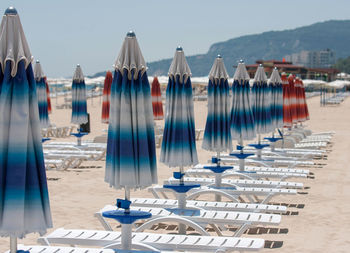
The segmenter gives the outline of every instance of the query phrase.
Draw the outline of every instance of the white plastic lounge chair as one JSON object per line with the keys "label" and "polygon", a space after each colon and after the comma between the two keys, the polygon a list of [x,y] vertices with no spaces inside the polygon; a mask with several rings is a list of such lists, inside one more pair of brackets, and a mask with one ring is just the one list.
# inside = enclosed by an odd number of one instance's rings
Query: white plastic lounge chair
{"label": "white plastic lounge chair", "polygon": [[[205,252],[232,252],[237,251],[241,252],[248,251],[256,251],[262,249],[265,243],[264,239],[248,238],[223,237],[211,236],[180,235],[147,233],[144,232],[140,233],[134,232],[132,235],[132,242],[151,246],[160,250],[171,250]],[[121,240],[121,233],[114,231],[88,230],[77,230],[60,228],[49,234],[38,239],[38,242],[45,245],[56,244],[62,244],[88,246],[109,247],[120,244]]]}
{"label": "white plastic lounge chair", "polygon": [[[191,189],[186,197],[186,200],[191,200],[198,199],[200,196],[209,194],[216,195],[220,195],[229,199],[234,202],[242,202],[266,204],[270,201],[271,198],[278,195],[296,195],[297,191],[294,189],[288,189],[266,188],[240,187],[232,188],[234,187],[229,187],[226,189],[222,188],[218,189],[213,188],[204,186],[199,187]],[[177,199],[176,193],[172,190],[159,185],[155,185],[155,186],[148,188],[155,198],[169,198],[167,194],[172,194],[174,199]]]}
{"label": "white plastic lounge chair", "polygon": [[[165,222],[173,222],[190,226],[203,235],[210,235],[203,229],[209,225],[214,229],[218,236],[223,236],[219,228],[223,228],[228,225],[231,226],[238,227],[233,236],[238,237],[242,235],[246,230],[253,226],[261,225],[264,226],[269,225],[278,226],[281,220],[281,215],[277,214],[256,213],[246,212],[233,212],[196,209],[188,209],[168,208],[170,209],[151,207],[131,206],[130,209],[133,210],[149,212],[152,214],[152,218],[149,219],[135,230],[135,232],[142,232],[147,229],[150,229],[153,225]],[[94,214],[96,216],[106,230],[112,231],[113,230],[106,218],[101,215],[105,211],[117,210],[118,208],[112,205],[107,205],[102,209]]]}
{"label": "white plastic lounge chair", "polygon": [[[125,250],[112,249],[106,248],[81,248],[75,247],[53,246],[44,246],[34,245],[32,246],[18,245],[18,250],[28,251],[31,253],[126,253]],[[141,252],[155,253],[160,252],[165,253],[169,253],[169,251],[162,251],[155,249],[155,251],[146,250],[138,251],[130,251],[130,253],[139,253],[137,252],[143,253]],[[172,253],[177,252],[175,251],[171,251]],[[187,250],[185,253],[189,253]],[[10,253],[10,251],[5,252]]]}
{"label": "white plastic lounge chair", "polygon": [[[227,170],[221,174],[221,178],[236,177],[250,179],[252,180],[257,179],[278,179],[279,181],[283,181],[289,178],[307,178],[307,174],[301,173],[278,171],[282,168],[276,168],[276,172],[270,170],[275,168],[270,168],[246,166],[243,173],[238,170]],[[188,176],[197,177],[214,177],[215,173],[207,169],[194,167],[194,168],[189,169],[184,173]],[[254,170],[254,168],[258,168],[258,170]],[[288,169],[291,170],[298,170],[296,169]],[[266,168],[266,171],[262,170]]]}
{"label": "white plastic lounge chair", "polygon": [[[300,189],[304,188],[303,187],[303,183],[279,181],[257,180],[243,179],[223,179],[221,183],[222,187],[238,187],[236,186],[245,187],[260,187],[277,188]],[[184,177],[184,182],[190,184],[198,184],[206,186],[215,186],[215,178],[190,177]],[[178,179],[172,177],[165,181],[164,180],[164,184],[173,184],[178,183]]]}
{"label": "white plastic lounge chair", "polygon": [[96,161],[105,158],[105,153],[104,151],[94,150],[78,150],[60,149],[44,149],[44,154],[61,154],[69,156],[70,155],[85,155],[89,157],[88,160],[91,160]]}
{"label": "white plastic lounge chair", "polygon": [[[255,204],[251,204],[235,202],[221,202],[207,201],[191,200],[187,200],[186,205],[189,208],[194,208],[206,210],[227,211],[251,212],[272,213],[283,214],[287,212],[287,208],[285,206],[277,205]],[[166,199],[144,198],[131,198],[132,206],[152,207],[165,208],[176,208],[178,205],[178,200],[172,199]]]}

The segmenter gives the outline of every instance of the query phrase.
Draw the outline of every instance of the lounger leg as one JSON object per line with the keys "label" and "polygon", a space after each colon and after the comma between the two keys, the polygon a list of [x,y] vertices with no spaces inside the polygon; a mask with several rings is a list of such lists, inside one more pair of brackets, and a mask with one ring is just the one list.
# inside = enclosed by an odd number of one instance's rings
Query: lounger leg
{"label": "lounger leg", "polygon": [[239,237],[249,228],[251,224],[250,223],[246,223],[242,225],[239,229],[235,231],[234,236],[235,237]]}

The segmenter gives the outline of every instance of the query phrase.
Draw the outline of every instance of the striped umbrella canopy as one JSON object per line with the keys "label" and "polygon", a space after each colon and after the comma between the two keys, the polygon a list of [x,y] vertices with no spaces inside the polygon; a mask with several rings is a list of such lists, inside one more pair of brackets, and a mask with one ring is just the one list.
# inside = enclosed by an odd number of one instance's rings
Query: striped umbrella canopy
{"label": "striped umbrella canopy", "polygon": [[131,188],[143,188],[155,183],[157,183],[157,175],[156,156],[154,132],[154,122],[153,118],[150,87],[146,71],[146,65],[134,32],[129,32],[125,39],[114,66],[115,66],[113,81],[111,87],[109,125],[108,133],[105,181],[112,187],[117,189],[124,188],[127,190]]}
{"label": "striped umbrella canopy", "polygon": [[104,82],[103,96],[102,109],[102,123],[107,123],[108,125],[109,119],[110,105],[110,101],[111,85],[113,81],[112,71],[107,71],[106,74]]}
{"label": "striped umbrella canopy", "polygon": [[86,97],[86,91],[84,77],[82,70],[79,64],[78,64],[75,71],[73,76],[72,89],[72,112],[71,123],[80,125],[88,122],[87,108]]}
{"label": "striped umbrella canopy", "polygon": [[160,161],[171,167],[180,167],[180,171],[185,166],[196,165],[198,162],[196,147],[195,134],[194,110],[193,106],[192,87],[190,78],[191,74],[191,71],[188,65],[182,48],[178,47],[177,49],[169,70],[169,75],[168,84],[166,92],[166,103],[165,124],[160,159]]}
{"label": "striped umbrella canopy", "polygon": [[50,91],[49,86],[47,81],[47,77],[46,76],[44,77],[46,89],[47,98],[48,112],[50,114],[52,113],[51,100],[50,95]]}
{"label": "striped umbrella canopy", "polygon": [[277,68],[274,68],[271,75],[269,82],[271,93],[271,115],[272,125],[274,129],[283,127],[283,94],[282,81]]}
{"label": "striped umbrella canopy", "polygon": [[208,92],[208,111],[207,118],[202,145],[203,149],[216,152],[229,151],[232,149],[232,144],[230,126],[230,105],[228,75],[224,63],[223,58],[219,55],[215,60],[213,65],[209,73]]}
{"label": "striped umbrella canopy", "polygon": [[243,61],[240,61],[237,68],[233,78],[234,79],[232,87],[233,97],[232,107],[231,112],[231,132],[232,138],[237,140],[243,146],[243,140],[250,140],[256,138],[256,130],[253,113],[251,108],[250,95],[250,91],[249,80],[250,78]]}
{"label": "striped umbrella canopy", "polygon": [[155,76],[152,82],[151,92],[152,98],[152,103],[154,119],[156,120],[160,120],[164,118],[163,109],[162,99],[161,94],[160,84],[157,77]]}
{"label": "striped umbrella canopy", "polygon": [[267,77],[264,70],[264,67],[260,63],[255,74],[253,86],[251,92],[252,111],[253,113],[256,130],[258,134],[263,134],[271,132],[273,130],[272,126],[271,111],[271,97],[270,88],[267,83]]}
{"label": "striped umbrella canopy", "polygon": [[302,100],[301,104],[303,105],[304,109],[304,114],[305,112],[304,117],[305,121],[310,119],[309,114],[307,102],[305,92],[305,87],[302,80],[300,79],[301,94]]}
{"label": "striped umbrella canopy", "polygon": [[36,86],[31,62],[32,58],[17,11],[12,6],[6,10],[1,22],[0,29],[0,113],[1,117],[0,124],[0,236],[11,236],[11,253],[16,253],[16,237],[23,238],[27,233],[38,232],[42,235],[46,233],[46,229],[52,227],[50,208],[42,146],[42,142]]}
{"label": "striped umbrella canopy", "polygon": [[49,127],[50,123],[48,115],[48,101],[46,88],[46,84],[44,74],[40,63],[37,59],[34,70],[34,76],[36,84],[36,86],[38,101],[39,115],[41,126],[42,128],[46,128]]}
{"label": "striped umbrella canopy", "polygon": [[298,113],[297,106],[298,108],[297,101],[295,84],[295,78],[293,74],[290,74],[288,77],[289,88],[290,106],[292,120],[292,124],[296,124],[298,121]]}
{"label": "striped umbrella canopy", "polygon": [[283,90],[283,126],[287,128],[293,127],[292,126],[292,122],[291,107],[290,88],[288,80],[286,73],[282,73],[281,77]]}

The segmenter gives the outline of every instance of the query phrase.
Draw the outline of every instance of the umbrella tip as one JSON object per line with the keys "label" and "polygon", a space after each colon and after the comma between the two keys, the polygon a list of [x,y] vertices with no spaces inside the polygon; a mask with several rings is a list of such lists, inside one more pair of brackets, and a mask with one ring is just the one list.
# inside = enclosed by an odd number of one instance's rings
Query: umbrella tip
{"label": "umbrella tip", "polygon": [[38,60],[36,60],[36,63],[40,63],[40,61]]}
{"label": "umbrella tip", "polygon": [[219,54],[218,53],[217,58],[221,58],[223,57]]}
{"label": "umbrella tip", "polygon": [[239,63],[244,63],[243,59],[241,59],[240,58]]}
{"label": "umbrella tip", "polygon": [[5,11],[4,15],[17,15],[17,11],[13,6],[9,6],[11,7],[8,7]]}
{"label": "umbrella tip", "polygon": [[183,48],[180,46],[179,45],[176,49],[176,51],[183,51]]}
{"label": "umbrella tip", "polygon": [[127,37],[136,37],[135,32],[131,30],[127,33]]}
{"label": "umbrella tip", "polygon": [[77,64],[77,67],[80,67],[80,64]]}
{"label": "umbrella tip", "polygon": [[263,65],[261,64],[259,64],[259,67],[263,67]]}
{"label": "umbrella tip", "polygon": [[278,70],[277,67],[274,67],[274,70]]}

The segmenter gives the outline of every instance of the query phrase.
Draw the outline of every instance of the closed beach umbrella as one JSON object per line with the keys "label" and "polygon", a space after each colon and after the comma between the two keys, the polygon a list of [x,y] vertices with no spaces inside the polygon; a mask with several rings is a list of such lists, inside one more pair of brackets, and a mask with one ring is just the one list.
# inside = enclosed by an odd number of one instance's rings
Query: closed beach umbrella
{"label": "closed beach umbrella", "polygon": [[191,71],[188,65],[183,51],[181,47],[177,47],[173,60],[169,69],[169,75],[168,84],[166,92],[166,101],[165,124],[160,159],[159,160],[170,167],[180,167],[180,171],[182,174],[183,167],[197,164],[198,162],[196,147],[194,113],[192,93],[192,87],[190,78],[191,74]]}
{"label": "closed beach umbrella", "polygon": [[230,125],[230,104],[228,76],[222,56],[218,56],[215,60],[213,65],[209,73],[208,92],[208,111],[202,146],[204,149],[215,152],[229,151],[232,149],[232,145]]}
{"label": "closed beach umbrella", "polygon": [[50,95],[50,91],[49,86],[47,81],[47,77],[46,76],[44,77],[46,89],[47,99],[48,112],[49,114],[52,113],[51,100]]}
{"label": "closed beach umbrella", "polygon": [[154,122],[153,117],[150,87],[146,71],[146,65],[134,32],[129,32],[125,39],[115,64],[115,70],[113,80],[111,87],[110,109],[107,150],[105,180],[111,187],[118,188],[143,188],[151,185],[157,182],[156,159],[154,132]]}
{"label": "closed beach umbrella", "polygon": [[283,90],[283,126],[287,128],[291,128],[292,126],[291,104],[290,92],[290,88],[287,76],[285,73],[282,73],[281,77]]}
{"label": "closed beach umbrella", "polygon": [[39,113],[35,82],[31,62],[32,58],[17,11],[12,6],[5,11],[0,27],[0,62],[1,66],[0,73],[0,113],[1,117],[0,124],[0,236],[11,236],[11,253],[16,253],[16,237],[23,238],[27,233],[37,232],[43,235],[52,225],[43,153],[41,139]]}
{"label": "closed beach umbrella", "polygon": [[232,86],[233,98],[231,113],[231,134],[232,138],[237,140],[242,147],[243,143],[243,140],[250,140],[255,138],[256,134],[256,130],[255,126],[253,113],[251,108],[250,97],[250,92],[249,81],[250,77],[243,62],[241,60],[233,77],[234,81]]}
{"label": "closed beach umbrella", "polygon": [[117,219],[122,225],[121,245],[123,250],[130,250],[132,243],[132,223],[138,219],[145,219],[151,217],[151,213],[130,210],[130,188],[143,188],[151,185],[157,182],[156,152],[155,148],[154,127],[150,87],[146,71],[146,64],[142,54],[134,32],[129,32],[125,39],[120,52],[115,63],[115,69],[113,81],[111,87],[110,110],[105,177],[105,181],[112,187],[117,189],[121,188],[125,188],[125,200],[117,199],[117,206],[125,209],[125,211],[117,210],[103,213],[104,217]]}
{"label": "closed beach umbrella", "polygon": [[79,64],[78,64],[75,71],[73,76],[72,89],[72,112],[71,123],[80,125],[88,122],[87,110],[86,95],[86,91],[84,77],[82,70]]}
{"label": "closed beach umbrella", "polygon": [[304,108],[302,105],[303,101],[301,93],[301,88],[300,79],[297,77],[296,76],[294,83],[295,94],[296,100],[297,119],[297,122],[301,123],[301,122],[305,121],[304,117],[305,113],[304,112]]}
{"label": "closed beach umbrella", "polygon": [[271,117],[273,129],[280,128],[284,127],[283,126],[283,94],[282,81],[278,71],[275,67],[271,75],[269,82],[271,93]]}
{"label": "closed beach umbrella", "polygon": [[304,114],[305,119],[304,121],[308,120],[310,119],[309,114],[307,102],[305,92],[305,88],[302,80],[300,78],[300,82],[301,92],[302,102],[301,102],[304,108],[304,110],[305,116]]}
{"label": "closed beach umbrella", "polygon": [[160,120],[164,118],[163,109],[162,99],[161,94],[160,84],[157,77],[155,76],[152,82],[151,92],[152,98],[152,103],[154,119],[156,120]]}
{"label": "closed beach umbrella", "polygon": [[41,65],[39,61],[36,61],[35,67],[34,70],[34,76],[36,84],[38,102],[39,112],[39,116],[42,129],[43,128],[47,128],[50,124],[48,114],[48,101],[46,88],[46,84],[44,74]]}
{"label": "closed beach umbrella", "polygon": [[290,74],[288,77],[289,88],[290,106],[292,122],[292,124],[296,124],[298,122],[298,118],[297,101],[296,92],[294,76],[293,74]]}
{"label": "closed beach umbrella", "polygon": [[267,77],[264,70],[264,68],[260,63],[255,74],[253,86],[251,92],[252,106],[252,110],[254,118],[254,122],[256,127],[256,132],[259,134],[263,134],[268,133],[272,131],[271,111],[271,99],[270,88],[267,83]]}
{"label": "closed beach umbrella", "polygon": [[109,121],[110,100],[111,85],[113,80],[113,77],[111,71],[107,71],[104,82],[103,94],[102,111],[102,123],[108,123]]}

